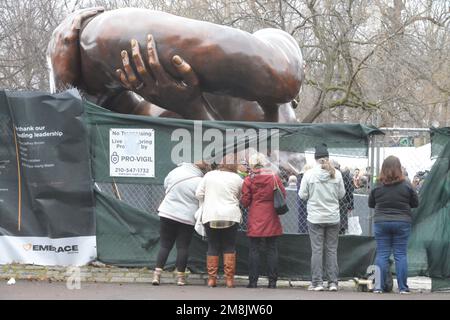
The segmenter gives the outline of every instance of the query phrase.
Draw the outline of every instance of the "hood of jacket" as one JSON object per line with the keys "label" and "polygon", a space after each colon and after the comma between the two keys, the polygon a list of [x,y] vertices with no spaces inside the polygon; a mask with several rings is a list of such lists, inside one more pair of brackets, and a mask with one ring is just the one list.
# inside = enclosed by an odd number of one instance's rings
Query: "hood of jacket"
{"label": "hood of jacket", "polygon": [[187,163],[183,162],[183,163],[178,164],[178,167],[181,167],[186,175],[189,176],[203,176],[203,173],[195,164],[191,163]]}

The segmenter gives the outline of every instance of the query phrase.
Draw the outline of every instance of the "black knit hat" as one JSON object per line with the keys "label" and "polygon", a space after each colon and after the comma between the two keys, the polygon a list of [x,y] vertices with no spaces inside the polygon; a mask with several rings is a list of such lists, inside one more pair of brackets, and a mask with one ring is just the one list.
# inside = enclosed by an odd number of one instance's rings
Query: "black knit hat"
{"label": "black knit hat", "polygon": [[328,146],[324,143],[321,144],[316,146],[315,147],[315,154],[314,156],[316,160],[321,158],[325,158],[329,157],[329,155],[327,147]]}

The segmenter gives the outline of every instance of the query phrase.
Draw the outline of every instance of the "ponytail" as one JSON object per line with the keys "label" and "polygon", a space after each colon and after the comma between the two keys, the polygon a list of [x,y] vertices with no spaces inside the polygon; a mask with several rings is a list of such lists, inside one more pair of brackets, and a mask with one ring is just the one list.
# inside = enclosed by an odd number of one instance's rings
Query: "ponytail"
{"label": "ponytail", "polygon": [[335,177],[335,173],[336,169],[332,166],[328,158],[321,158],[316,161],[320,164],[321,164],[321,168],[329,172],[330,174],[331,179],[334,179]]}

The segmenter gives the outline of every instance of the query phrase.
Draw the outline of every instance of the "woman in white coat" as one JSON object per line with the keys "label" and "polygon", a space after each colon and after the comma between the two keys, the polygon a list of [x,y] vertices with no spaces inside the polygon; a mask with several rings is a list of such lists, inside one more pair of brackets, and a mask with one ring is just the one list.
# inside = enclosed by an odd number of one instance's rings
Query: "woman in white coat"
{"label": "woman in white coat", "polygon": [[241,221],[242,215],[239,205],[242,186],[243,181],[237,173],[237,165],[233,164],[221,164],[217,170],[211,171],[206,174],[198,186],[196,193],[197,198],[203,202],[202,222],[204,225],[208,241],[207,265],[208,279],[208,287],[216,287],[217,274],[219,263],[219,255],[223,253],[224,270],[227,288],[234,287],[234,277],[236,266],[236,256],[235,249],[237,236],[238,226]]}

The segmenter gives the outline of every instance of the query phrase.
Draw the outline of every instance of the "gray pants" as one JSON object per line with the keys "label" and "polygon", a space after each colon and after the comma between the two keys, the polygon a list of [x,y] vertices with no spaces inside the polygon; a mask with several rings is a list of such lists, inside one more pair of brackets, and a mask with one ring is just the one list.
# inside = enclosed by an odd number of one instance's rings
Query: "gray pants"
{"label": "gray pants", "polygon": [[340,227],[340,223],[332,224],[329,223],[315,224],[308,222],[308,226],[312,252],[311,265],[312,285],[314,286],[323,285],[323,264],[325,264],[325,274],[328,280],[329,284],[332,283],[338,284],[338,275],[339,273],[337,259],[338,237]]}

